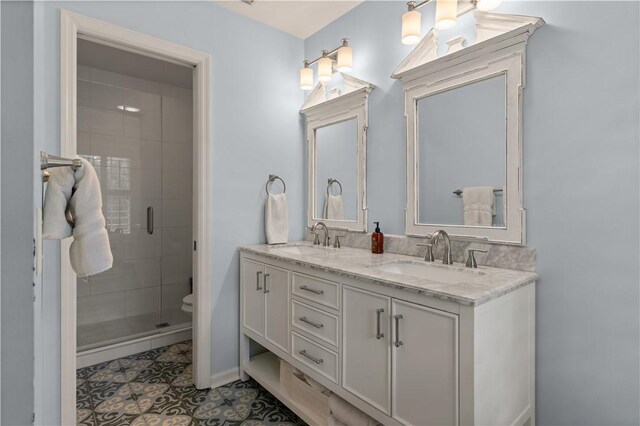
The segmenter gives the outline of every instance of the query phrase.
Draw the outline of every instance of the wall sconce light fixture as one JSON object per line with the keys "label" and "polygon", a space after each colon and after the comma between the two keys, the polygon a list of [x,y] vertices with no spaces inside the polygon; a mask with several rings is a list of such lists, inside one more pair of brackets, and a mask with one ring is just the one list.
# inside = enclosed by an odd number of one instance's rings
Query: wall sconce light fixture
{"label": "wall sconce light fixture", "polygon": [[300,88],[304,90],[311,90],[313,87],[313,70],[309,67],[315,63],[318,63],[318,80],[322,83],[326,83],[331,80],[334,67],[334,61],[336,62],[335,67],[339,72],[348,72],[352,70],[353,50],[349,47],[347,38],[343,38],[340,46],[331,51],[323,50],[321,56],[311,61],[305,59],[303,68],[300,71]]}
{"label": "wall sconce light fixture", "polygon": [[[412,45],[419,43],[422,37],[421,32],[421,14],[416,10],[423,6],[434,1],[436,5],[435,21],[434,26],[437,29],[447,29],[455,26],[457,20],[458,0],[425,0],[418,2],[410,0],[407,4],[407,12],[402,15],[402,36],[401,40],[403,44]],[[489,11],[494,9],[500,5],[501,0],[473,0],[472,3],[478,10],[485,11]]]}

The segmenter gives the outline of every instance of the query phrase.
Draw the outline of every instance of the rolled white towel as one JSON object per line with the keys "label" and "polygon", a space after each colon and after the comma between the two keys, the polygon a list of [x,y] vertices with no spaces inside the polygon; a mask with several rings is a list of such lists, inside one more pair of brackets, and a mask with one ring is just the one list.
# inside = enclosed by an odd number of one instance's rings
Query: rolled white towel
{"label": "rolled white towel", "polygon": [[334,220],[344,220],[344,214],[343,199],[342,195],[335,195],[329,194],[326,199],[325,206],[325,219]]}
{"label": "rolled white towel", "polygon": [[329,398],[329,403],[331,414],[335,419],[347,426],[377,426],[379,423],[357,408],[341,398],[334,394],[331,394]]}
{"label": "rolled white towel", "polygon": [[[102,198],[99,180],[92,165],[82,158],[82,166],[74,172],[70,168],[64,167],[51,170],[45,197],[43,228],[43,234],[45,239],[63,239],[72,235],[74,239],[70,247],[70,258],[71,266],[79,277],[91,276],[110,269],[114,265],[108,235],[105,227],[106,223],[102,211]],[[74,220],[73,228],[66,220],[65,213],[67,206]]]}
{"label": "rolled white towel", "polygon": [[278,194],[268,194],[265,207],[265,233],[268,244],[280,244],[288,242],[288,232],[289,232],[287,199],[284,193]]}
{"label": "rolled white towel", "polygon": [[49,177],[47,184],[43,209],[43,224],[42,233],[44,239],[59,240],[71,237],[73,228],[66,218],[66,212],[72,193],[75,182],[74,171],[69,167],[61,167],[49,169]]}

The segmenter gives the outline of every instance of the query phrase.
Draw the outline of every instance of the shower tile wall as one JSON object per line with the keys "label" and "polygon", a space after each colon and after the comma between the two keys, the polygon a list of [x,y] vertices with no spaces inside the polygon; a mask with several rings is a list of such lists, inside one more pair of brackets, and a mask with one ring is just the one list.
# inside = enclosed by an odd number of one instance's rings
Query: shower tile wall
{"label": "shower tile wall", "polygon": [[[122,340],[127,337],[155,332],[157,324],[167,322],[172,326],[190,322],[190,318],[181,311],[182,298],[190,292],[192,223],[192,138],[191,91],[93,68],[78,66],[78,153],[91,161],[100,177],[103,196],[103,206],[114,259],[114,268],[87,280],[78,279],[78,348],[98,346],[101,342]],[[154,231],[150,236],[147,232],[147,209],[150,205],[154,212]],[[121,111],[117,106],[131,106],[139,108],[139,112]]]}

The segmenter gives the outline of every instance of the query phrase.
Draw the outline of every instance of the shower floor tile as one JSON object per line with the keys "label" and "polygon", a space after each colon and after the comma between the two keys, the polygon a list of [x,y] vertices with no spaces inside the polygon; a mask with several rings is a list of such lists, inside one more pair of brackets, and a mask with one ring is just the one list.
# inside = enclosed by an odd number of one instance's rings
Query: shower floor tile
{"label": "shower floor tile", "polygon": [[77,424],[89,426],[122,425],[144,426],[155,425],[238,425],[245,424],[253,426],[271,425],[290,426],[306,425],[297,416],[253,380],[245,382],[237,381],[215,389],[197,390],[192,383],[192,349],[191,340],[87,367],[77,371]]}

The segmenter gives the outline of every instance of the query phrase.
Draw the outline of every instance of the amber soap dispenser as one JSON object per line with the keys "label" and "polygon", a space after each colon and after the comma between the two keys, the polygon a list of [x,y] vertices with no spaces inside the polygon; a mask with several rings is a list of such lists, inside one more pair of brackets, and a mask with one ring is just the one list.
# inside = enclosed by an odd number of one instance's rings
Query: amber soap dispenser
{"label": "amber soap dispenser", "polygon": [[374,222],[376,225],[375,231],[371,237],[371,252],[375,254],[382,254],[384,251],[383,247],[384,241],[384,234],[380,231],[379,222]]}

